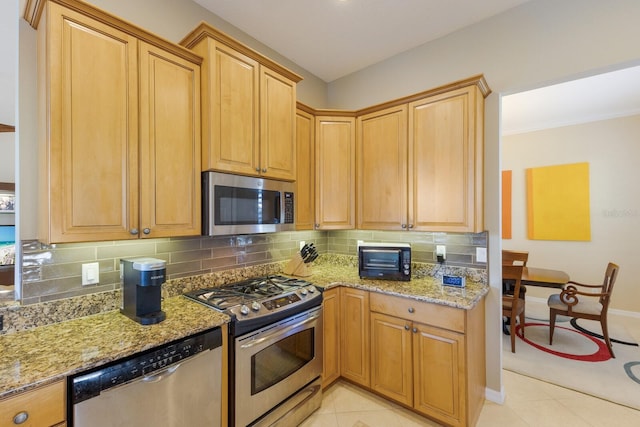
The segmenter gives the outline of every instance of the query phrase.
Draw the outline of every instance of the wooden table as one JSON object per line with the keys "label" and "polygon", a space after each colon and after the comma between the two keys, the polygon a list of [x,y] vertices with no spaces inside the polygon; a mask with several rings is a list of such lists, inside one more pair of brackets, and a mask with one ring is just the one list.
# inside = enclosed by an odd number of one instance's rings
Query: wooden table
{"label": "wooden table", "polygon": [[[563,271],[539,268],[531,267],[523,267],[521,282],[522,285],[555,288],[561,289],[566,285],[569,280],[568,274]],[[503,323],[503,332],[505,335],[509,335],[509,329],[510,319],[507,317]]]}
{"label": "wooden table", "polygon": [[556,288],[562,288],[569,280],[568,274],[563,271],[539,268],[531,267],[524,267],[522,275],[521,284],[528,286],[534,286]]}

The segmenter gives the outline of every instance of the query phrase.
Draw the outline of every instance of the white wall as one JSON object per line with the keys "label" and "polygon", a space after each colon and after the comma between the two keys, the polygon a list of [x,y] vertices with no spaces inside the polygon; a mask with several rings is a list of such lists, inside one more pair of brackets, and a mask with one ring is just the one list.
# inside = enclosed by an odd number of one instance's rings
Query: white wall
{"label": "white wall", "polygon": [[[502,153],[502,169],[513,171],[512,208],[512,239],[503,240],[503,248],[529,251],[529,265],[565,270],[572,279],[582,283],[600,284],[602,280],[607,262],[612,261],[621,266],[611,303],[611,308],[636,312],[640,314],[640,290],[637,286],[637,279],[640,275],[640,265],[637,261],[637,246],[640,242],[640,200],[638,186],[640,175],[638,164],[640,157],[640,115],[626,117],[515,135],[503,136]],[[588,162],[590,175],[590,194],[591,240],[586,242],[527,240],[526,193],[525,168],[572,163]],[[553,290],[528,287],[527,295],[546,298]]]}
{"label": "white wall", "polygon": [[636,0],[533,0],[514,9],[350,75],[329,84],[329,103],[331,107],[353,109],[378,103],[428,89],[477,74],[484,74],[493,92],[487,99],[485,105],[485,225],[489,233],[489,278],[492,290],[487,299],[487,385],[490,395],[502,393],[501,375],[500,296],[500,270],[491,267],[500,265],[501,232],[500,215],[500,96],[627,66],[640,64],[640,27],[637,23],[640,12],[640,3]]}
{"label": "white wall", "polygon": [[[16,98],[17,54],[17,32],[18,0],[3,0],[0,4],[0,118],[0,124],[15,126],[16,120],[15,114]],[[15,182],[15,133],[0,133],[0,182]]]}

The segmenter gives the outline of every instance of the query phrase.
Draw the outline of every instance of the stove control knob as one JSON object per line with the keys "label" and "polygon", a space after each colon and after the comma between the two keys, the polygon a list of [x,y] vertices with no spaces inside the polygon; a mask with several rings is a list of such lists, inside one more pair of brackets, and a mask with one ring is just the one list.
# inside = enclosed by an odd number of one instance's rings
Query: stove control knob
{"label": "stove control knob", "polygon": [[246,305],[242,305],[240,309],[240,313],[244,315],[248,315],[249,313],[249,309]]}
{"label": "stove control knob", "polygon": [[303,288],[302,290],[301,288],[300,294],[304,296],[306,296],[308,292],[307,289]]}
{"label": "stove control knob", "polygon": [[251,306],[252,310],[257,311],[259,311],[261,307],[259,303],[254,301]]}
{"label": "stove control knob", "polygon": [[315,288],[312,286],[308,288],[309,293],[313,293],[315,292]]}

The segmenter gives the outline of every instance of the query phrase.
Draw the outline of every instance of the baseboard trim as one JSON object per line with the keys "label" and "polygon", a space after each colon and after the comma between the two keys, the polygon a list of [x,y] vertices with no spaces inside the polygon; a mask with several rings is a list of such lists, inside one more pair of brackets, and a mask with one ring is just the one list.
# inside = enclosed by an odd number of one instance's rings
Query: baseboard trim
{"label": "baseboard trim", "polygon": [[505,397],[504,384],[501,384],[501,390],[497,391],[493,389],[487,388],[485,388],[485,399],[498,404],[504,404],[505,400]]}

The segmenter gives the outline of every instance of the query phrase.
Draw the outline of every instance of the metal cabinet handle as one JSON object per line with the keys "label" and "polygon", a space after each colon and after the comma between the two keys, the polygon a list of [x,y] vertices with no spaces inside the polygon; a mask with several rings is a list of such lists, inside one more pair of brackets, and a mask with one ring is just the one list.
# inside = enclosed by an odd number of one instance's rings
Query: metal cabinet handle
{"label": "metal cabinet handle", "polygon": [[414,227],[414,225],[413,224],[409,224],[408,228],[411,229],[415,228]]}
{"label": "metal cabinet handle", "polygon": [[413,330],[412,328],[413,333],[417,333],[418,331],[418,329],[414,327]]}
{"label": "metal cabinet handle", "polygon": [[21,411],[15,415],[13,419],[13,423],[17,425],[22,424],[28,420],[29,416],[28,412],[24,411]]}
{"label": "metal cabinet handle", "polygon": [[314,228],[317,229],[319,229],[320,225],[316,223],[315,225],[314,223]]}
{"label": "metal cabinet handle", "polygon": [[255,172],[260,172],[260,168],[258,167],[257,166],[255,170],[257,171]]}
{"label": "metal cabinet handle", "polygon": [[405,330],[409,330],[410,329],[409,325],[405,325],[404,328]]}
{"label": "metal cabinet handle", "polygon": [[151,230],[148,228],[144,228],[143,231],[144,234],[146,235],[150,234]]}
{"label": "metal cabinet handle", "polygon": [[139,230],[136,228],[130,230],[130,234],[134,235],[138,235],[139,234]]}
{"label": "metal cabinet handle", "polygon": [[267,171],[266,167],[265,169],[264,167],[262,170],[263,173],[266,173]]}
{"label": "metal cabinet handle", "polygon": [[414,313],[415,311],[416,310],[412,307],[411,306],[408,310],[409,313]]}
{"label": "metal cabinet handle", "polygon": [[406,224],[402,224],[401,226],[404,230],[405,228],[406,230],[407,226]]}

